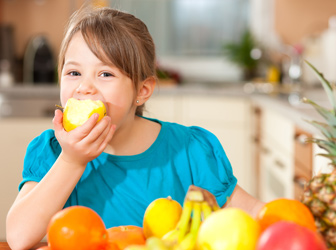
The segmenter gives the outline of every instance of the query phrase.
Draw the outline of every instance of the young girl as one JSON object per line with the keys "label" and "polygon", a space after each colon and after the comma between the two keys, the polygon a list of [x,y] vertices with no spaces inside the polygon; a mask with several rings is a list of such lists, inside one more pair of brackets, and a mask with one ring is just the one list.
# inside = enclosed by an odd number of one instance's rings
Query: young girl
{"label": "young girl", "polygon": [[[61,47],[59,62],[60,96],[63,107],[69,98],[101,100],[106,104],[107,116],[97,123],[97,116],[93,115],[85,124],[69,132],[64,131],[62,124],[62,112],[56,109],[53,121],[54,129],[45,131],[29,144],[24,162],[23,179],[19,186],[19,194],[7,216],[7,239],[12,249],[28,249],[38,242],[45,236],[48,223],[51,217],[62,208],[75,205],[82,205],[94,209],[102,218],[107,228],[122,225],[141,225],[145,209],[154,199],[170,196],[182,204],[187,191],[190,185],[195,185],[212,192],[221,207],[230,206],[240,207],[254,216],[262,205],[238,186],[229,161],[217,138],[209,132],[199,127],[187,127],[180,125],[142,117],[143,106],[153,92],[156,83],[155,70],[155,49],[153,41],[144,23],[133,16],[110,8],[105,8],[92,11],[79,11],[73,15]],[[230,204],[225,203],[230,196]]]}

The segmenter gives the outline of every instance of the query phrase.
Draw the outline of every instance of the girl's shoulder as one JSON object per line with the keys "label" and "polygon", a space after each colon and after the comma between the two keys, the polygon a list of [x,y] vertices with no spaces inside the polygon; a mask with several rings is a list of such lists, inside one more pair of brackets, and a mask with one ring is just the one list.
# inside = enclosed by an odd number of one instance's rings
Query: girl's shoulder
{"label": "girl's shoulder", "polygon": [[160,121],[162,128],[162,132],[167,136],[164,136],[168,138],[175,143],[180,142],[185,144],[191,147],[199,147],[204,149],[207,148],[212,150],[217,148],[222,150],[222,146],[216,135],[210,131],[204,128],[197,126],[188,126],[176,123]]}
{"label": "girl's shoulder", "polygon": [[185,137],[191,140],[194,139],[198,140],[201,142],[212,142],[210,143],[216,142],[217,144],[218,140],[217,137],[210,131],[202,127],[196,126],[188,126],[176,123],[168,122],[163,122],[161,121],[162,126],[164,129],[169,131],[169,132],[174,134],[179,137]]}
{"label": "girl's shoulder", "polygon": [[47,149],[53,151],[58,151],[60,150],[60,146],[55,136],[54,130],[50,129],[44,131],[43,132],[32,140],[29,144],[27,150],[27,152],[31,151],[35,152],[44,151]]}
{"label": "girl's shoulder", "polygon": [[38,182],[42,179],[52,166],[58,157],[61,151],[61,148],[54,134],[54,131],[50,129],[42,132],[41,134],[33,139],[28,146],[26,152],[24,159],[24,163],[22,175],[23,179],[19,186],[19,190],[23,186],[25,182],[30,181]]}

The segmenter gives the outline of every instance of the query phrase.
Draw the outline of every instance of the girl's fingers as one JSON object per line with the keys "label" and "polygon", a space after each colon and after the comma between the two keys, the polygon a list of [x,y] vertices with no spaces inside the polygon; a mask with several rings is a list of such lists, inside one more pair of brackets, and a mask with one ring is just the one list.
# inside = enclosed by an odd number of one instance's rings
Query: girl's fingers
{"label": "girl's fingers", "polygon": [[113,136],[116,129],[116,125],[112,124],[111,127],[110,125],[106,131],[104,131],[104,136],[103,134],[100,138],[103,140],[98,144],[99,148],[98,151],[103,152],[105,149],[107,145],[111,140]]}
{"label": "girl's fingers", "polygon": [[77,138],[81,140],[82,139],[88,136],[92,130],[95,126],[99,117],[99,114],[95,113],[84,123],[84,124],[78,127],[74,130],[70,131],[71,132],[76,132]]}
{"label": "girl's fingers", "polygon": [[86,139],[86,143],[91,143],[100,144],[105,138],[111,126],[111,118],[107,116],[101,120],[91,132],[90,136],[84,139]]}
{"label": "girl's fingers", "polygon": [[101,137],[102,141],[99,143],[102,145],[104,145],[104,149],[108,143],[109,143],[113,136],[116,129],[116,125],[112,124],[104,131],[104,133]]}
{"label": "girl's fingers", "polygon": [[110,128],[106,137],[105,138],[104,143],[108,144],[111,140],[116,130],[116,125],[114,124],[112,124]]}
{"label": "girl's fingers", "polygon": [[56,111],[55,109],[55,114],[53,120],[54,129],[55,131],[59,131],[63,130],[63,125],[62,123],[63,119],[63,115],[62,111],[57,109]]}

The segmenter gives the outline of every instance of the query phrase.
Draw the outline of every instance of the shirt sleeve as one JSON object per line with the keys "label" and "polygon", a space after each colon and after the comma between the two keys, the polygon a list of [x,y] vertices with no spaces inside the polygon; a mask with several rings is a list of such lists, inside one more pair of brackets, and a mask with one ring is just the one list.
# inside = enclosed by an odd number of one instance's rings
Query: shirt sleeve
{"label": "shirt sleeve", "polygon": [[237,184],[237,180],[233,173],[231,165],[221,144],[216,136],[210,132],[200,127],[191,127],[191,135],[189,145],[189,156],[190,166],[192,173],[194,185],[201,187],[211,192],[215,196],[220,207],[224,205],[233,192]]}
{"label": "shirt sleeve", "polygon": [[31,141],[27,148],[23,167],[22,178],[23,178],[19,185],[19,191],[26,182],[31,181],[38,182],[42,180],[42,179],[50,169],[54,163],[61,152],[61,148],[57,141],[53,130],[46,130],[40,135]]}

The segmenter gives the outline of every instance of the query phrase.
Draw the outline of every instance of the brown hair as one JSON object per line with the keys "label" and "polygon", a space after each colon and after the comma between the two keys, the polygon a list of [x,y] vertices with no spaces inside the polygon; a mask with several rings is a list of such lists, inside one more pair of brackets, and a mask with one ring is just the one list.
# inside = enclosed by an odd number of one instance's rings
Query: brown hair
{"label": "brown hair", "polygon": [[[138,84],[149,77],[155,77],[155,62],[156,58],[155,53],[155,46],[152,38],[145,24],[133,15],[110,8],[90,9],[86,7],[75,12],[70,18],[66,33],[61,46],[58,64],[58,70],[59,80],[64,65],[65,55],[69,44],[74,34],[80,31],[90,50],[103,62],[107,64],[113,64],[133,81],[136,89],[138,89]],[[144,106],[137,106],[136,115],[142,115]]]}

